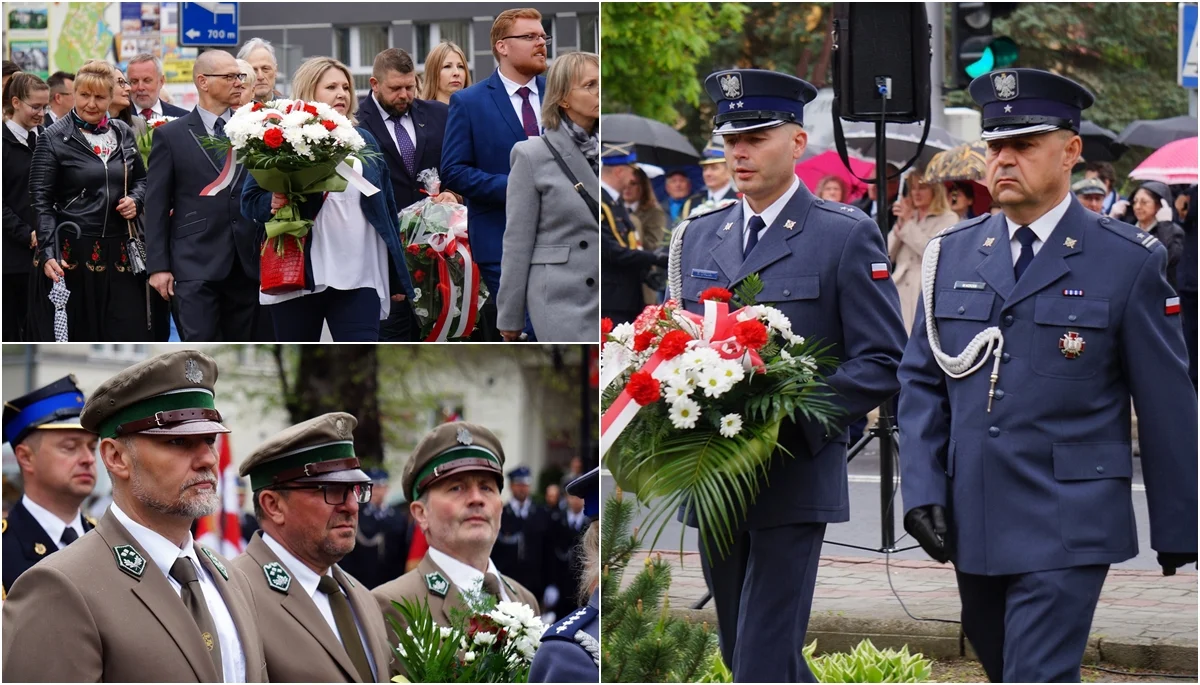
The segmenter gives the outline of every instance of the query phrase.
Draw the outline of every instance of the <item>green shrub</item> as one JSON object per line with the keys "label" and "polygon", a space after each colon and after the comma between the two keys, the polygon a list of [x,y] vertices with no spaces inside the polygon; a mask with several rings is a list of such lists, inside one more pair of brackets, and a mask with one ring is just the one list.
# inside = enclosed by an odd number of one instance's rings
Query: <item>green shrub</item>
{"label": "green shrub", "polygon": [[815,640],[804,649],[804,655],[818,682],[827,683],[910,683],[923,682],[929,678],[931,671],[930,661],[921,654],[909,654],[907,646],[898,651],[892,649],[880,650],[867,639],[860,642],[850,653],[836,652],[813,657],[817,644]]}

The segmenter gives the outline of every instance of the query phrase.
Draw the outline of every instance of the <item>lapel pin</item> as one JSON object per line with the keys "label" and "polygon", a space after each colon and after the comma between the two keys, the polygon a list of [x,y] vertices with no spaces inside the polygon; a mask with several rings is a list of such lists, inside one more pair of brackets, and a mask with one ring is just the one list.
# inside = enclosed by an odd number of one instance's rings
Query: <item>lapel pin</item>
{"label": "lapel pin", "polygon": [[723,229],[725,231],[730,231],[734,223],[730,222],[725,225]]}
{"label": "lapel pin", "polygon": [[795,221],[789,219],[789,220],[785,221],[784,226],[784,228],[790,230],[794,229],[795,225]]}
{"label": "lapel pin", "polygon": [[1077,245],[1077,240],[1071,237],[1067,237],[1064,242],[1065,247],[1073,249]]}
{"label": "lapel pin", "polygon": [[993,246],[995,242],[995,237],[989,237],[984,241],[983,246],[989,248]]}
{"label": "lapel pin", "polygon": [[45,545],[41,542],[37,542],[34,546],[34,551],[37,555],[41,556],[46,554],[47,549]]}

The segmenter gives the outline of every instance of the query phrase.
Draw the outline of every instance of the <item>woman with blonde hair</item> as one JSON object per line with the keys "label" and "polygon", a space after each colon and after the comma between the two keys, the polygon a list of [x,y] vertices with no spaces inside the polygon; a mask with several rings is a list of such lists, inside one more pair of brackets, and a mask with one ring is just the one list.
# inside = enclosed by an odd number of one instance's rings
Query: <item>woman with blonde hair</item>
{"label": "woman with blonde hair", "polygon": [[[30,174],[30,190],[37,219],[37,257],[30,287],[29,341],[54,341],[59,328],[55,319],[55,307],[48,298],[54,284],[63,280],[70,294],[65,306],[69,341],[122,342],[150,340],[146,273],[133,271],[134,257],[127,252],[130,235],[129,223],[143,211],[146,175],[133,130],[122,121],[108,116],[117,85],[117,71],[104,61],[94,60],[85,63],[74,76],[75,107],[43,132],[34,151]],[[72,223],[79,228],[60,231],[60,227]]]}
{"label": "woman with blonde hair", "polygon": [[925,183],[923,166],[911,172],[908,178],[908,196],[899,199],[893,206],[893,213],[898,219],[888,236],[889,255],[895,268],[892,276],[899,292],[903,317],[906,330],[910,332],[915,318],[917,303],[921,295],[921,265],[925,247],[929,241],[942,230],[954,225],[960,218],[950,207],[945,186],[940,183]]}
{"label": "woman with blonde hair", "polygon": [[239,106],[244,105],[254,100],[254,88],[256,81],[256,73],[253,66],[247,61],[239,58],[237,61],[239,72],[244,76],[244,91]]}
{"label": "woman with blonde hair", "polygon": [[[413,293],[401,246],[396,206],[388,169],[375,139],[365,128],[355,126],[374,155],[371,159],[347,158],[347,162],[380,191],[368,197],[351,184],[343,192],[306,194],[299,208],[301,216],[315,222],[304,243],[306,289],[280,295],[260,294],[260,301],[271,315],[277,340],[289,342],[318,342],[325,323],[335,341],[378,341],[380,321],[388,317],[391,306],[409,307]],[[345,65],[330,57],[315,57],[303,62],[292,77],[292,92],[296,99],[324,103],[356,124],[354,117],[358,102],[354,92],[352,75]],[[288,201],[285,195],[262,190],[252,176],[248,174],[242,196],[242,211],[245,216],[263,224]]]}
{"label": "woman with blonde hair", "polygon": [[453,42],[443,41],[429,52],[425,61],[425,69],[419,98],[425,100],[436,100],[448,104],[452,94],[471,85],[471,77],[466,56],[462,49]]}
{"label": "woman with blonde hair", "polygon": [[557,57],[549,71],[542,100],[543,134],[517,143],[512,150],[506,200],[506,226],[503,237],[500,290],[497,296],[497,326],[508,341],[518,339],[528,317],[539,342],[588,342],[598,339],[599,299],[599,196],[597,123],[599,119],[599,58],[594,53],[572,52]]}

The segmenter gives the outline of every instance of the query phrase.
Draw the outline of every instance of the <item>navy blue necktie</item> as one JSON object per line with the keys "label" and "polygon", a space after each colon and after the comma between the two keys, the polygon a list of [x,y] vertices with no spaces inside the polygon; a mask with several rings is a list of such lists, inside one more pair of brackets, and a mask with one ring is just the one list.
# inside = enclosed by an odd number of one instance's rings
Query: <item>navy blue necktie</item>
{"label": "navy blue necktie", "polygon": [[407,131],[402,124],[402,117],[397,117],[393,116],[391,119],[393,124],[399,150],[407,172],[411,176],[415,174],[416,155],[414,143]]}
{"label": "navy blue necktie", "polygon": [[1015,237],[1021,245],[1021,250],[1014,267],[1015,279],[1018,281],[1034,258],[1034,252],[1033,245],[1037,237],[1029,226],[1021,226],[1015,233]]}
{"label": "navy blue necktie", "polygon": [[759,231],[765,227],[765,222],[759,215],[753,215],[750,219],[747,225],[748,237],[743,250],[743,259],[745,260],[757,244],[759,240]]}

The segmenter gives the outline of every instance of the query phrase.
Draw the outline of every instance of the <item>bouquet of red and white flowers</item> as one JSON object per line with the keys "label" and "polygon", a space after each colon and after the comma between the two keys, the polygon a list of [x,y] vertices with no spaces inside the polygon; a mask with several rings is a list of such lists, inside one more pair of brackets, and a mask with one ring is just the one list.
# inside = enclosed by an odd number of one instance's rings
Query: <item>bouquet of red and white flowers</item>
{"label": "bouquet of red and white flowers", "polygon": [[255,102],[242,105],[224,128],[229,140],[208,136],[205,145],[226,152],[225,166],[218,178],[202,191],[202,195],[215,195],[232,183],[236,164],[242,164],[264,190],[287,195],[288,204],[278,209],[266,226],[267,239],[262,252],[262,291],[271,295],[304,288],[303,239],[312,227],[312,221],[301,218],[298,206],[305,194],[343,191],[352,182],[368,197],[379,191],[344,161],[352,154],[361,159],[377,157],[379,153],[365,150],[365,141],[346,117],[324,103],[287,100],[278,100],[266,103]]}
{"label": "bouquet of red and white flowers", "polygon": [[762,291],[761,281],[754,275],[744,281],[736,298],[747,306],[731,311],[732,292],[712,287],[700,295],[705,307],[703,316],[684,310],[673,301],[646,308],[634,323],[616,326],[604,319],[600,385],[602,389],[601,451],[619,487],[636,495],[641,502],[654,502],[645,530],[654,530],[655,540],[680,504],[697,518],[703,542],[713,541],[724,554],[737,523],[756,494],[775,449],[787,452],[777,441],[781,422],[801,417],[826,425],[838,413],[823,378],[834,362],[819,345],[794,334],[789,319],[775,307],[754,304],[754,297]]}
{"label": "bouquet of red and white flowers", "polygon": [[148,161],[152,148],[153,135],[156,129],[177,118],[164,115],[151,118],[146,123],[146,130],[138,136],[136,141],[139,152],[143,158],[144,168],[149,169]]}
{"label": "bouquet of red and white flowers", "polygon": [[478,267],[473,261],[468,239],[466,207],[457,203],[432,201],[440,193],[440,180],[436,169],[421,170],[417,178],[425,187],[424,191],[429,197],[402,209],[398,216],[401,236],[406,252],[406,261],[413,282],[415,298],[412,304],[421,328],[420,338],[428,343],[468,338],[475,329],[479,310],[487,300],[488,288],[481,280]]}

